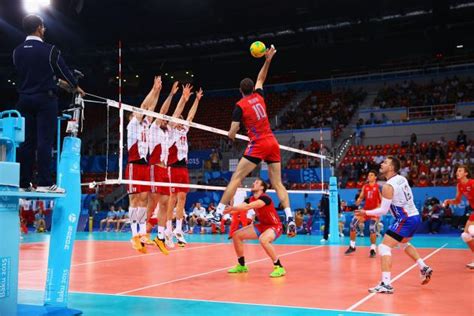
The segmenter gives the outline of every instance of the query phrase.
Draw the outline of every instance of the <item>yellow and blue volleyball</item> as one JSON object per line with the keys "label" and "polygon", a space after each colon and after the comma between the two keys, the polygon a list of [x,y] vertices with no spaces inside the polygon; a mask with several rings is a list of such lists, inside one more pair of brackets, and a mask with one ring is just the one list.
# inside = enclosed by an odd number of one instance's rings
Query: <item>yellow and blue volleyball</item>
{"label": "yellow and blue volleyball", "polygon": [[264,43],[260,41],[256,41],[252,43],[250,47],[250,52],[253,57],[258,58],[259,58],[265,55],[266,49],[266,47]]}

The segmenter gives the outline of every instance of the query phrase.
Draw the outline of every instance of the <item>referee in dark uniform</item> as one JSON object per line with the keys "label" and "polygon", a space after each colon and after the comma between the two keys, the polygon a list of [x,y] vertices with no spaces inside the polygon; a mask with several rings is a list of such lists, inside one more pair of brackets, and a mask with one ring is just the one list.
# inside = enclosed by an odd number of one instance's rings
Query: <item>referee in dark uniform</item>
{"label": "referee in dark uniform", "polygon": [[26,40],[13,51],[13,62],[17,71],[19,82],[18,88],[19,98],[17,109],[25,118],[25,142],[20,146],[18,154],[20,165],[20,187],[32,190],[33,166],[36,160],[38,173],[36,190],[40,192],[64,192],[54,184],[51,172],[52,158],[52,152],[56,131],[58,104],[57,91],[59,86],[68,90],[84,95],[84,91],[78,86],[77,81],[61,56],[60,50],[53,45],[43,42],[45,30],[42,18],[36,15],[28,15],[23,20],[23,28],[27,35]]}

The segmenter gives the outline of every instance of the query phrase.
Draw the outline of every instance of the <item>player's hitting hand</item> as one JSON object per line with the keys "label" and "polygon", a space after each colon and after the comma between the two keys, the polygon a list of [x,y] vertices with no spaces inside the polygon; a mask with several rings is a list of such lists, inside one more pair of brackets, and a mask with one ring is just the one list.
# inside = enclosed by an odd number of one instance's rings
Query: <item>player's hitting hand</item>
{"label": "player's hitting hand", "polygon": [[224,216],[226,214],[230,214],[234,211],[235,211],[233,207],[232,206],[228,206],[223,212]]}
{"label": "player's hitting hand", "polygon": [[271,60],[277,51],[274,46],[273,43],[270,48],[266,50],[265,55],[266,60]]}
{"label": "player's hitting hand", "polygon": [[172,86],[171,93],[171,94],[175,95],[178,92],[179,88],[179,81],[175,81]]}

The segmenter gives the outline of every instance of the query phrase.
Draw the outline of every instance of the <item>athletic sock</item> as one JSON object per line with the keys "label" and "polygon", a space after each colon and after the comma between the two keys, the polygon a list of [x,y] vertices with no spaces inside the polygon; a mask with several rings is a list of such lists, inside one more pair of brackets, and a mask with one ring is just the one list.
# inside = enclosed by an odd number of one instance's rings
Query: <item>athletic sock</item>
{"label": "athletic sock", "polygon": [[171,220],[167,220],[166,223],[166,231],[167,233],[171,233],[172,231],[172,222]]}
{"label": "athletic sock", "polygon": [[180,232],[182,231],[182,227],[183,219],[177,219],[176,222],[176,230]]}
{"label": "athletic sock", "polygon": [[277,266],[282,267],[282,266],[279,259],[278,259],[274,262],[274,266]]}
{"label": "athletic sock", "polygon": [[355,241],[351,240],[350,241],[350,246],[351,248],[355,248],[356,246],[356,245]]}
{"label": "athletic sock", "polygon": [[164,235],[165,227],[161,226],[158,226],[158,239],[164,240],[162,239],[164,239]]}
{"label": "athletic sock", "polygon": [[242,257],[240,257],[238,258],[238,262],[241,266],[245,266],[245,259],[243,255]]}
{"label": "athletic sock", "polygon": [[417,259],[416,263],[417,263],[420,269],[422,269],[427,266],[424,262],[423,259],[419,258],[420,259]]}
{"label": "athletic sock", "polygon": [[137,236],[138,234],[138,223],[134,222],[133,221],[130,225],[132,233],[132,237]]}
{"label": "athletic sock", "polygon": [[370,249],[375,251],[376,249],[376,245],[375,244],[371,244]]}
{"label": "athletic sock", "polygon": [[286,216],[286,220],[290,220],[288,219],[293,218],[293,215],[290,207],[286,207],[285,209],[284,207],[284,211]]}
{"label": "athletic sock", "polygon": [[225,204],[221,203],[219,203],[216,209],[216,213],[220,215],[222,215],[224,210],[225,210],[226,206]]}
{"label": "athletic sock", "polygon": [[386,285],[390,285],[391,281],[391,272],[382,272],[382,282]]}

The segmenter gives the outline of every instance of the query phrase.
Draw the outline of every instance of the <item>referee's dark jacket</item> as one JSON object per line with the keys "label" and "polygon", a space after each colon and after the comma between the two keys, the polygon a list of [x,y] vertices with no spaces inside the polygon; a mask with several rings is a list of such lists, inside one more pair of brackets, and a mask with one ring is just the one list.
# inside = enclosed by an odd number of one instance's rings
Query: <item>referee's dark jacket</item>
{"label": "referee's dark jacket", "polygon": [[[17,71],[19,100],[17,104],[17,108],[26,120],[25,142],[19,147],[18,158],[21,165],[20,187],[27,187],[33,182],[40,186],[49,186],[53,184],[51,172],[52,162],[52,150],[54,142],[56,129],[56,120],[58,108],[57,91],[59,78],[66,80],[71,87],[77,88],[77,82],[72,73],[65,63],[58,48],[53,45],[45,43],[41,38],[34,36],[28,36],[25,41],[13,50],[13,62]],[[37,164],[38,179],[34,181],[33,172],[35,151],[37,155]]]}

